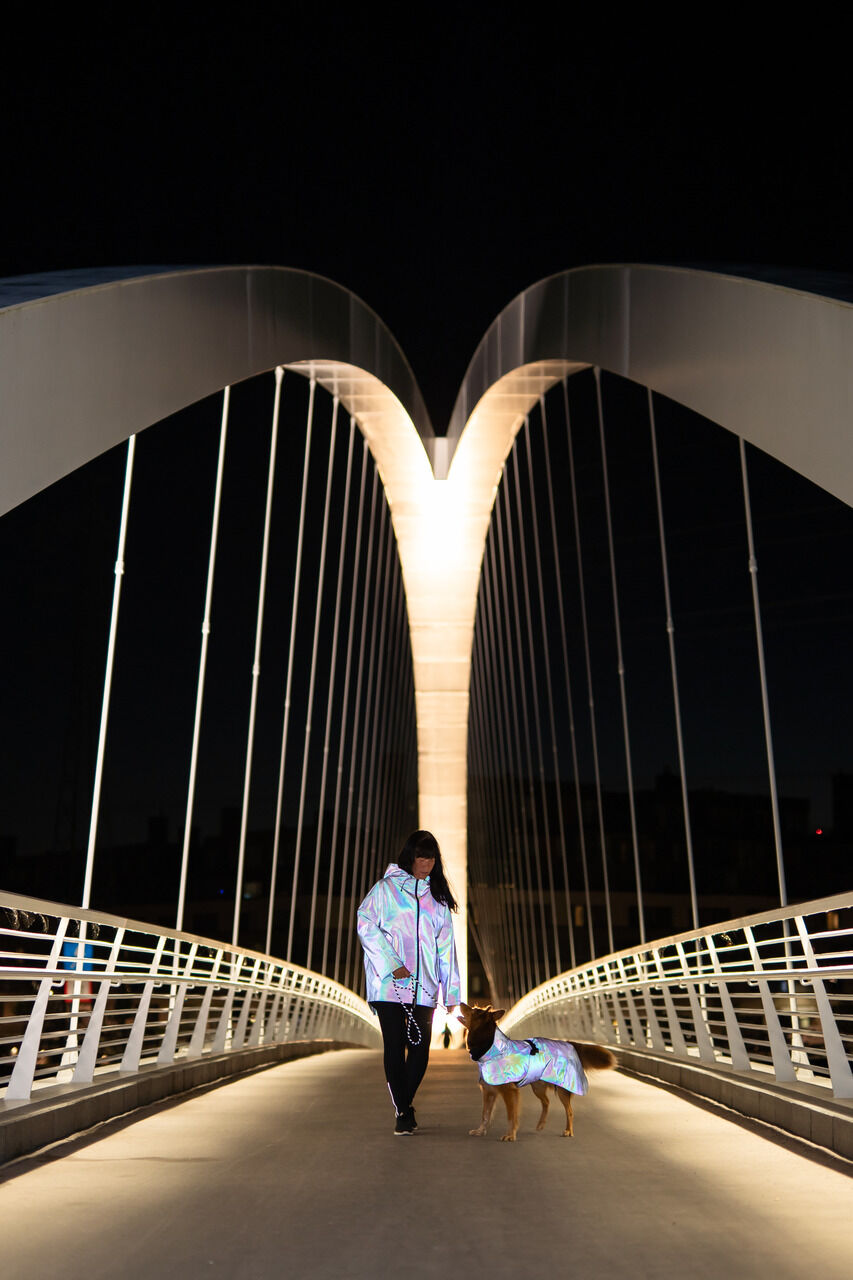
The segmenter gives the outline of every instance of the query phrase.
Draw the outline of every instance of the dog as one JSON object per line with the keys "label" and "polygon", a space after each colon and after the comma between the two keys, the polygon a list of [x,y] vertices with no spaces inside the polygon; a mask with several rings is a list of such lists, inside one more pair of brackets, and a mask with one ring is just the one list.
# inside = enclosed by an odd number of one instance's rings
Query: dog
{"label": "dog", "polygon": [[478,1064],[483,1102],[482,1120],[478,1127],[469,1131],[470,1136],[485,1136],[492,1119],[498,1094],[502,1095],[507,1111],[508,1128],[501,1141],[516,1141],[520,1109],[520,1088],[528,1082],[542,1105],[536,1131],[544,1130],[550,1105],[550,1093],[553,1088],[565,1108],[566,1126],[562,1136],[573,1137],[572,1093],[584,1095],[588,1088],[585,1071],[614,1068],[616,1061],[609,1049],[595,1045],[541,1039],[515,1041],[508,1039],[496,1024],[506,1011],[467,1005],[463,1003],[457,1016],[468,1031],[468,1049],[471,1057]]}

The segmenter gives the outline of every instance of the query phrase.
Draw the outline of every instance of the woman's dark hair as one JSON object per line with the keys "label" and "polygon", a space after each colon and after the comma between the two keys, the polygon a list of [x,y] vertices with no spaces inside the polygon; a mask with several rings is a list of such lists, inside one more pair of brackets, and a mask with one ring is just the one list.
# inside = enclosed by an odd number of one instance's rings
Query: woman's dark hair
{"label": "woman's dark hair", "polygon": [[433,834],[425,830],[417,830],[409,835],[397,859],[397,864],[405,871],[411,873],[415,857],[430,857],[436,859],[429,878],[431,892],[435,900],[445,904],[454,912],[459,909],[445,876],[439,845]]}

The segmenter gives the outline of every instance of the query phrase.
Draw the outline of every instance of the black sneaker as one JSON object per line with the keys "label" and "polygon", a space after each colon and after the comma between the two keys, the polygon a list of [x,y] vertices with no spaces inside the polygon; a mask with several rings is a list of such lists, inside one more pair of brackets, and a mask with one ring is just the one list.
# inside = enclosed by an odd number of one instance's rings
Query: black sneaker
{"label": "black sneaker", "polygon": [[394,1136],[406,1136],[411,1135],[414,1131],[409,1113],[406,1112],[398,1115],[395,1121]]}
{"label": "black sneaker", "polygon": [[413,1106],[410,1106],[406,1114],[410,1125],[410,1131],[414,1133],[418,1130],[418,1126]]}

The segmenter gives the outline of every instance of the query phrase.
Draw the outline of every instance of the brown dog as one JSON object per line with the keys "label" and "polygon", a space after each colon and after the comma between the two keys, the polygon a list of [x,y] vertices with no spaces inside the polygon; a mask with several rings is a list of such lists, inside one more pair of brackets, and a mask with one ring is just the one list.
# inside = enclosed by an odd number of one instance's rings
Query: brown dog
{"label": "brown dog", "polygon": [[[554,1088],[565,1110],[566,1124],[563,1136],[573,1137],[573,1114],[570,1090],[545,1078],[526,1079],[527,1065],[536,1055],[545,1055],[541,1060],[549,1062],[563,1052],[580,1061],[583,1070],[607,1069],[615,1066],[615,1058],[609,1049],[594,1045],[536,1039],[529,1041],[508,1041],[496,1024],[506,1011],[468,1006],[463,1003],[457,1016],[467,1029],[469,1052],[473,1060],[478,1062],[488,1054],[493,1070],[490,1074],[501,1074],[501,1056],[506,1049],[507,1074],[511,1074],[518,1058],[521,1082],[530,1084],[542,1107],[536,1130],[541,1131],[545,1126],[550,1104],[550,1093]],[[508,1128],[501,1141],[515,1141],[518,1129],[520,1106],[520,1085],[516,1083],[490,1083],[482,1078],[482,1065],[480,1087],[484,1098],[481,1124],[470,1132],[471,1136],[485,1136],[492,1119],[498,1094],[502,1096],[507,1110]],[[496,1042],[496,1028],[499,1036],[500,1054],[490,1053]],[[586,1086],[582,1070],[579,1074],[582,1089],[575,1091],[585,1091]]]}

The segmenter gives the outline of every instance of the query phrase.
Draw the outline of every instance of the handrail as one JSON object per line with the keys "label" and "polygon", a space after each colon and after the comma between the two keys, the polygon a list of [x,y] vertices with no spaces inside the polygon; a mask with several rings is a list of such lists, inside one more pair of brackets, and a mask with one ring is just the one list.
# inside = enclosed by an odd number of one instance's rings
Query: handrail
{"label": "handrail", "polygon": [[679,1060],[724,1065],[738,1071],[771,1071],[778,1083],[824,1086],[836,1098],[853,1098],[853,892],[713,925],[702,930],[671,936],[600,958],[549,980],[524,996],[507,1014],[503,1026],[521,1035],[549,1034],[572,1039],[592,1039],[642,1052],[665,1054]]}
{"label": "handrail", "polygon": [[217,941],[103,913],[0,891],[0,1086],[7,1081],[3,1097],[8,1102],[28,1101],[34,1088],[63,1083],[90,1085],[97,1070],[132,1075],[146,1065],[167,1066],[173,1062],[296,1040],[333,1040],[375,1047],[382,1041],[370,1007],[351,990],[325,976],[267,955]]}

